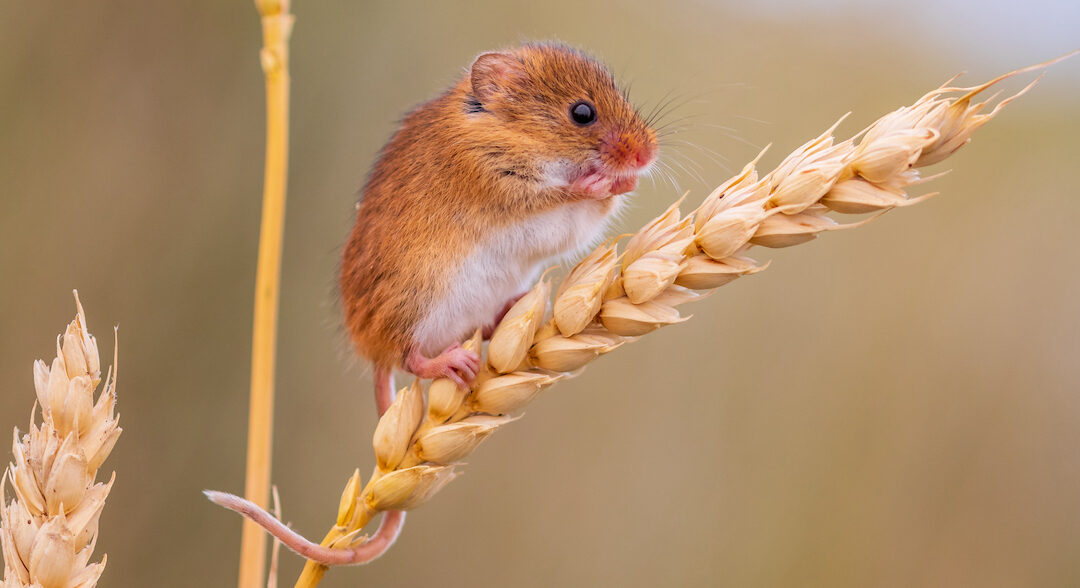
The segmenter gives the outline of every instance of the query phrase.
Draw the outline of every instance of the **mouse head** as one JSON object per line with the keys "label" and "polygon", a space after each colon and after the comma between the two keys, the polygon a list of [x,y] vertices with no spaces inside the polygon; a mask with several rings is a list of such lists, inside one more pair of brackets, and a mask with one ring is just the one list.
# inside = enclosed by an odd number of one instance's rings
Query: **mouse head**
{"label": "mouse head", "polygon": [[469,75],[472,90],[465,108],[476,124],[483,125],[513,144],[535,147],[536,155],[543,159],[539,164],[539,181],[548,188],[569,186],[602,196],[629,191],[635,187],[638,174],[645,172],[657,157],[657,136],[626,98],[604,66],[572,48],[555,44],[535,44],[508,51],[481,54],[472,64]]}

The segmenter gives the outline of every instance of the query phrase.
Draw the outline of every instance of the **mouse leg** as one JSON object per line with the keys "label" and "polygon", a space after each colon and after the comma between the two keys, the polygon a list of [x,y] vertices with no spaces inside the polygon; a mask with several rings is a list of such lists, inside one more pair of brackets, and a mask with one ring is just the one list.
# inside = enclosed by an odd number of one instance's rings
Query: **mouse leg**
{"label": "mouse leg", "polygon": [[468,388],[475,378],[480,369],[480,359],[477,353],[463,348],[458,344],[454,344],[434,358],[428,358],[415,349],[409,352],[404,365],[405,369],[421,378],[432,379],[445,377],[450,379],[463,388]]}

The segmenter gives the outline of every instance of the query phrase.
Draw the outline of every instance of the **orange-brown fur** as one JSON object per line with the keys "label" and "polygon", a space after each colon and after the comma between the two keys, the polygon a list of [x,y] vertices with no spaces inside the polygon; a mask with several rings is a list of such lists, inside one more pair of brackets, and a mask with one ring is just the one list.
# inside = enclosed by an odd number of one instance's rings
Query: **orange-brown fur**
{"label": "orange-brown fur", "polygon": [[[462,79],[439,96],[410,112],[381,154],[365,186],[356,221],[344,250],[340,284],[347,327],[357,351],[383,369],[401,366],[404,356],[416,346],[412,333],[423,316],[446,291],[453,272],[484,235],[550,209],[579,196],[565,186],[547,186],[544,164],[554,158],[572,162],[583,170],[597,162],[616,173],[636,174],[632,159],[638,153],[655,154],[656,134],[643,123],[603,66],[576,51],[559,45],[537,44],[503,52],[513,60],[511,71],[500,69],[500,59],[486,60],[484,55]],[[575,126],[567,117],[567,109],[577,99],[592,100],[604,123],[586,127]]]}

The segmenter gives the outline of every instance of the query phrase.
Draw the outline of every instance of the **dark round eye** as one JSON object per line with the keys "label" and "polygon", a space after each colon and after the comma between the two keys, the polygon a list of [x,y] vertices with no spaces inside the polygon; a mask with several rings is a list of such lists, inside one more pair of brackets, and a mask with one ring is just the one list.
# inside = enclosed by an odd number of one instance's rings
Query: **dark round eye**
{"label": "dark round eye", "polygon": [[585,126],[595,122],[596,118],[596,109],[590,102],[582,100],[575,103],[570,107],[570,115],[572,120],[577,124]]}

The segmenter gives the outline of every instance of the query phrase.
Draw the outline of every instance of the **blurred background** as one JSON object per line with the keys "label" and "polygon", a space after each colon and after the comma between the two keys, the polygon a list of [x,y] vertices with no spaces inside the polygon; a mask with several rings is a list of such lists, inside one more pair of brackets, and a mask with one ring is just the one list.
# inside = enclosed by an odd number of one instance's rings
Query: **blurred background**
{"label": "blurred background", "polygon": [[[1080,57],[1054,67],[1038,87],[1009,108],[945,165],[956,170],[925,188],[943,196],[795,249],[756,251],[769,271],[733,283],[692,309],[694,320],[655,333],[594,364],[580,377],[554,387],[471,458],[463,476],[413,515],[395,549],[371,566],[330,571],[326,586],[1080,586],[1080,249],[1077,245]],[[0,360],[0,426],[24,428],[33,401],[32,360],[51,357],[55,337],[75,313],[70,289],[78,288],[103,349],[112,348],[110,326],[120,325],[119,407],[125,432],[105,469],[116,468],[119,479],[105,510],[97,552],[110,555],[102,586],[235,586],[240,519],[202,499],[204,487],[242,492],[253,287],[263,164],[263,90],[258,19],[251,1],[142,2],[137,0],[61,3],[0,0]],[[322,2],[294,3],[292,159],[283,274],[274,473],[288,522],[317,539],[332,524],[341,487],[356,466],[369,473],[374,415],[369,368],[353,359],[344,339],[334,287],[338,257],[366,171],[403,112],[452,83],[476,53],[528,39],[556,38],[589,49],[608,63],[645,109],[672,91],[690,129],[663,153],[678,184],[644,182],[618,231],[634,230],[687,189],[695,203],[771,142],[763,171],[850,110],[843,137],[964,70],[972,83],[1067,52],[1080,41],[1080,4],[1049,0],[979,5],[962,0],[777,2],[639,1]],[[282,584],[291,586],[302,560],[283,553]]]}

